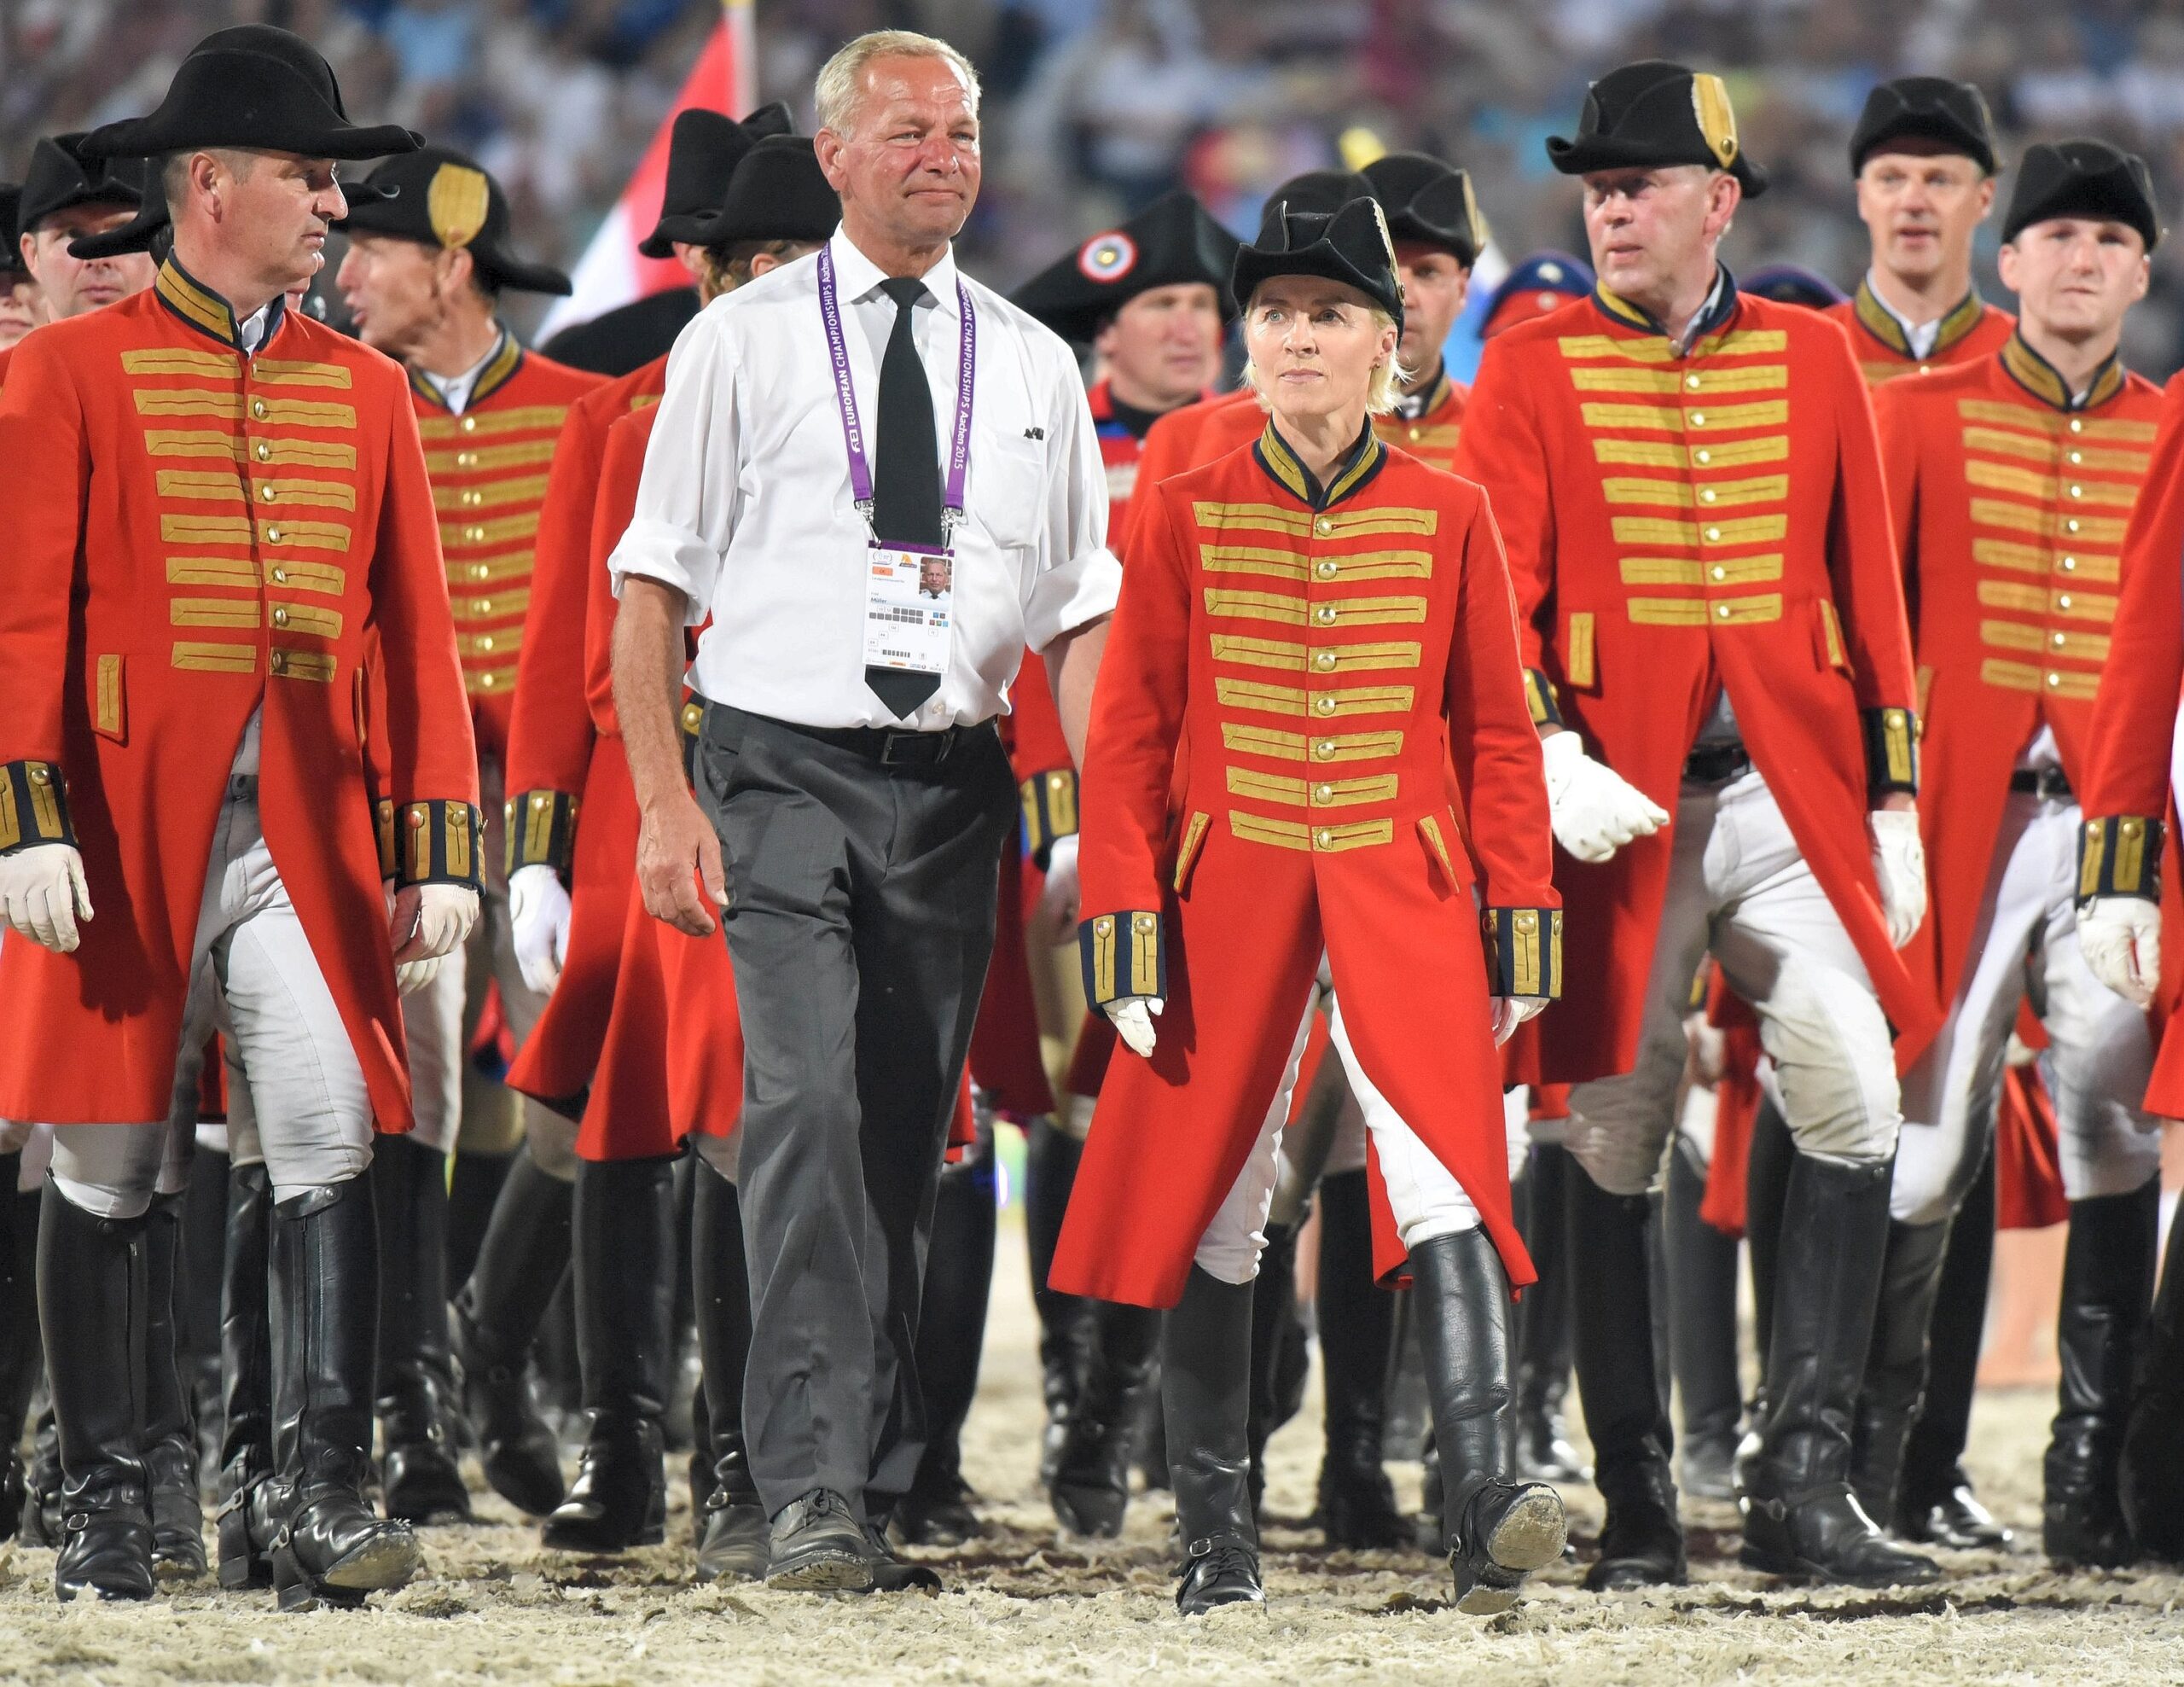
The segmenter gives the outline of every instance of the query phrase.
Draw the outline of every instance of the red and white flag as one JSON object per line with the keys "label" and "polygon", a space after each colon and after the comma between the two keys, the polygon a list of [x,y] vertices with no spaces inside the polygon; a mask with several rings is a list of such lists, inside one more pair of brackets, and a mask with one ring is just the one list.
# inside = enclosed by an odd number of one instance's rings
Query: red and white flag
{"label": "red and white flag", "polygon": [[752,0],[723,0],[723,18],[708,38],[670,112],[665,114],[621,195],[591,240],[572,275],[573,291],[552,308],[537,335],[541,342],[555,332],[653,294],[689,285],[689,276],[677,260],[648,259],[636,249],[658,220],[663,200],[672,124],[677,112],[694,107],[719,110],[739,118],[750,111],[755,100],[755,55],[752,39]]}

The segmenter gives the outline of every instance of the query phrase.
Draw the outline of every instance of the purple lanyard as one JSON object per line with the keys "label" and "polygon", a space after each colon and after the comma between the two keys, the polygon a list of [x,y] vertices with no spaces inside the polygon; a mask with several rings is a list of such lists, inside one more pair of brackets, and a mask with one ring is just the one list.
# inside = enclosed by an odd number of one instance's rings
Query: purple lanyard
{"label": "purple lanyard", "polygon": [[[829,243],[820,247],[817,262],[820,306],[827,334],[836,399],[844,433],[855,505],[870,526],[874,503],[873,483],[853,387]],[[976,329],[974,313],[967,292],[959,276],[956,285],[961,317],[958,387],[943,513],[944,541],[950,539],[962,518],[973,402]]]}

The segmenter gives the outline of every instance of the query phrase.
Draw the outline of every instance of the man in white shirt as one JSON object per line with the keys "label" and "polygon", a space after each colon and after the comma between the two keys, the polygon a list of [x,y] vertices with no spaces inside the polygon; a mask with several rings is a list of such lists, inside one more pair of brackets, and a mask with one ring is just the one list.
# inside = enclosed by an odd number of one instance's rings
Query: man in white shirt
{"label": "man in white shirt", "polygon": [[[740,1177],[754,1318],[745,1419],[752,1471],[772,1523],[770,1584],[854,1591],[906,1583],[879,1532],[915,1469],[925,1435],[913,1353],[934,1184],[991,945],[1000,854],[1015,811],[1014,782],[994,726],[1025,645],[1046,655],[1066,736],[1077,748],[1120,571],[1106,546],[1106,478],[1077,363],[1060,338],[955,268],[950,247],[980,182],[976,75],[944,42],[888,31],[849,43],[819,74],[817,157],[843,201],[843,226],[823,248],[710,305],[677,344],[633,520],[616,550],[615,694],[642,816],[638,877],[650,911],[696,936],[725,916],[747,1052]],[[705,701],[695,802],[683,779],[674,709],[685,628],[710,620],[689,681]]]}

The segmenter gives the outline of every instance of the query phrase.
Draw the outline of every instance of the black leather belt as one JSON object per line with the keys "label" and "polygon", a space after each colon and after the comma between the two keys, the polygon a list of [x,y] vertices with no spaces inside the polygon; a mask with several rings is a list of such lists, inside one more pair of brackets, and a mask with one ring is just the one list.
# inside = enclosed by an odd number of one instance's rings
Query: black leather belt
{"label": "black leather belt", "polygon": [[938,765],[975,736],[992,736],[997,730],[991,721],[925,731],[875,728],[826,728],[791,722],[734,709],[728,706],[706,703],[704,711],[704,730],[709,739],[727,740],[729,718],[757,721],[863,756],[885,766]]}
{"label": "black leather belt", "polygon": [[1744,745],[1740,740],[1697,744],[1687,754],[1682,776],[1685,784],[1723,785],[1749,771],[1753,764]]}
{"label": "black leather belt", "polygon": [[2012,792],[2036,794],[2042,801],[2065,803],[2073,800],[2074,795],[2065,770],[2058,765],[2036,769],[2022,769],[2013,771],[2010,786]]}

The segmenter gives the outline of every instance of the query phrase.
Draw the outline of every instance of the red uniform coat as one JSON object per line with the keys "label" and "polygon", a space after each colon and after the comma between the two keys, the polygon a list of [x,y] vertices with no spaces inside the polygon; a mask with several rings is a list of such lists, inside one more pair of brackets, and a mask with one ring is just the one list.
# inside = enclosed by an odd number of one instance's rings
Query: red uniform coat
{"label": "red uniform coat", "polygon": [[1893,517],[1915,624],[1922,785],[1920,814],[1932,896],[1928,920],[1906,956],[1931,974],[1939,1002],[1953,1003],[1967,966],[2016,762],[2043,725],[2050,729],[2073,787],[2086,777],[2086,734],[2116,615],[2124,533],[2148,465],[2161,397],[2153,385],[2111,363],[2082,409],[2071,411],[2061,378],[2014,336],[1999,354],[1916,381],[1897,382],[1876,394]]}
{"label": "red uniform coat", "polygon": [[[508,866],[551,865],[563,875],[572,895],[571,925],[561,975],[508,1076],[512,1087],[578,1117],[607,1033],[624,944],[625,916],[633,893],[637,814],[628,767],[614,724],[608,674],[590,672],[589,645],[595,586],[604,569],[595,552],[595,513],[604,507],[601,477],[612,422],[657,401],[665,385],[665,358],[583,394],[572,406],[555,452],[537,535],[537,554],[514,695],[506,766]],[[608,614],[613,599],[599,591]]]}
{"label": "red uniform coat", "polygon": [[[2084,776],[2076,788],[2087,823],[2081,858],[2080,892],[2155,896],[2158,884],[2149,859],[2163,855],[2160,879],[2175,880],[2174,850],[2163,852],[2158,841],[2175,826],[2171,760],[2184,666],[2184,375],[2164,390],[2152,464],[2123,544],[2120,601],[2093,711],[2083,736]],[[2164,1029],[2145,1103],[2147,1111],[2168,1118],[2184,1117],[2184,1034],[2177,1031],[2180,998],[2184,998],[2184,899],[2172,881],[2163,918],[2163,974],[2155,1003]]]}
{"label": "red uniform coat", "polygon": [[1908,374],[1926,375],[1960,364],[1978,362],[1999,352],[2013,333],[2016,320],[2009,312],[1984,303],[1973,291],[1943,318],[1931,351],[1923,359],[1914,353],[1900,324],[1872,293],[1868,282],[1862,279],[1852,298],[1821,312],[1842,326],[1851,339],[1853,351],[1868,382],[1875,387]]}
{"label": "red uniform coat", "polygon": [[[1732,287],[1683,358],[1651,321],[1607,291],[1502,334],[1487,346],[1459,449],[1458,470],[1490,489],[1507,543],[1536,704],[1553,706],[1592,753],[1674,816],[1685,758],[1725,685],[1750,753],[1869,972],[1908,1061],[1939,1022],[1930,985],[1914,978],[1889,941],[1873,864],[1867,818],[1873,790],[1912,782],[1914,679],[1870,401],[1841,329],[1812,311],[1736,294]],[[1568,1082],[1616,1075],[1631,1069],[1671,858],[1673,823],[1595,866],[1563,860],[1556,875],[1580,948],[1565,1003],[1537,1021],[1540,1079]]]}
{"label": "red uniform coat", "polygon": [[504,331],[500,346],[473,386],[462,416],[450,414],[423,377],[412,375],[411,389],[432,481],[466,688],[472,700],[479,747],[487,754],[504,759],[549,473],[569,405],[601,379],[529,352]]}
{"label": "red uniform coat", "polygon": [[266,841],[346,1027],[382,1130],[408,1130],[410,1105],[364,738],[367,640],[376,639],[389,679],[386,707],[373,719],[401,878],[476,881],[476,770],[422,454],[400,369],[380,355],[299,315],[280,313],[258,356],[241,357],[228,306],[169,260],[154,288],[96,313],[43,328],[17,349],[0,408],[0,454],[19,488],[10,531],[9,588],[0,615],[0,848],[73,836],[82,851],[96,914],[67,957],[19,939],[0,949],[0,1116],[70,1122],[161,1122],[167,1117],[198,913],[231,757],[253,711],[262,711],[259,803]]}
{"label": "red uniform coat", "polygon": [[[1534,1278],[1510,1215],[1499,1068],[1490,1029],[1490,993],[1554,993],[1559,945],[1541,757],[1518,666],[1508,576],[1482,492],[1368,437],[1322,498],[1269,428],[1261,444],[1149,490],[1095,697],[1081,854],[1089,997],[1165,996],[1153,1058],[1117,1057],[1086,1145],[1048,1282],[1060,1291],[1159,1307],[1175,1303],[1204,1231],[1258,1141],[1323,951],[1328,955],[1357,1053],[1393,1106],[1471,1195],[1516,1285]],[[1448,801],[1451,750],[1484,873],[1485,954],[1472,864]],[[1179,814],[1170,802],[1176,749],[1187,735],[1193,748]]]}

